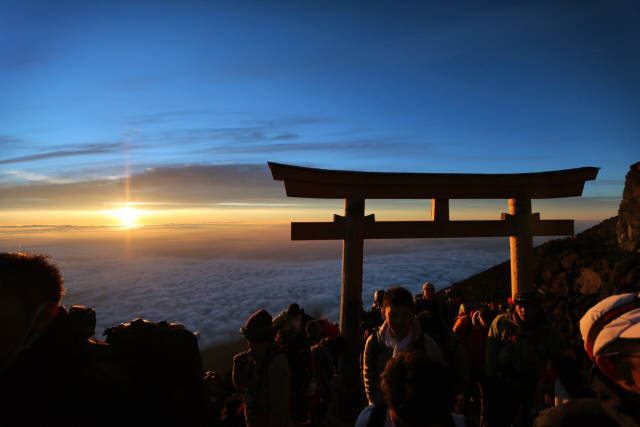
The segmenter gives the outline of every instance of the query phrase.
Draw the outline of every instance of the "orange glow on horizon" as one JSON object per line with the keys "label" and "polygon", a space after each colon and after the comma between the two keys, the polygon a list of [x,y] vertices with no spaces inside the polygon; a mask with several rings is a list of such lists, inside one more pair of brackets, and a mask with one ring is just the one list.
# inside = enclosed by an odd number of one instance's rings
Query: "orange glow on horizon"
{"label": "orange glow on horizon", "polygon": [[[225,205],[201,207],[157,208],[152,204],[138,201],[110,203],[114,208],[84,206],[76,209],[0,209],[0,226],[64,225],[77,226],[120,227],[132,228],[146,226],[202,224],[220,223],[239,224],[287,224],[293,221],[333,221],[332,214],[344,215],[344,202],[340,200],[330,200],[319,203],[302,204],[294,206],[245,206]],[[541,214],[542,219],[602,220],[617,214],[619,200],[594,201],[576,198],[556,201],[536,200],[532,206],[532,210]],[[367,202],[365,214],[375,214],[376,220],[382,221],[393,220],[428,220],[430,216],[430,201],[398,201],[391,203],[383,203],[375,201]],[[450,212],[451,220],[465,220],[500,219],[500,212],[508,212],[507,201],[463,201],[451,201]],[[144,210],[138,207],[145,206]]]}

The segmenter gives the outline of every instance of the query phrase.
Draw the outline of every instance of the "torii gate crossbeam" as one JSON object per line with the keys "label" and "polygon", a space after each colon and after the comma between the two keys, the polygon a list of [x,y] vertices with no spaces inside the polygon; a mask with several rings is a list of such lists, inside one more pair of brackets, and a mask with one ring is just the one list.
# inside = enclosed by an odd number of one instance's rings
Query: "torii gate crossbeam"
{"label": "torii gate crossbeam", "polygon": [[[345,216],[334,215],[334,222],[292,222],[291,240],[315,240],[336,239],[343,240],[340,329],[347,346],[339,365],[341,389],[345,391],[338,399],[342,406],[338,410],[341,419],[353,422],[356,416],[353,392],[360,382],[358,358],[359,326],[362,307],[362,275],[364,239],[455,237],[510,237],[511,279],[512,294],[533,290],[533,235],[573,235],[574,220],[540,220],[540,214],[531,214],[531,199],[574,197],[582,194],[585,181],[595,179],[599,168],[589,167],[546,172],[513,174],[454,174],[361,172],[317,169],[268,162],[274,180],[283,180],[287,196],[292,197],[345,199]],[[432,199],[431,221],[376,221],[374,215],[364,216],[365,199]],[[508,199],[509,213],[503,213],[500,220],[480,221],[449,221],[449,199]]]}

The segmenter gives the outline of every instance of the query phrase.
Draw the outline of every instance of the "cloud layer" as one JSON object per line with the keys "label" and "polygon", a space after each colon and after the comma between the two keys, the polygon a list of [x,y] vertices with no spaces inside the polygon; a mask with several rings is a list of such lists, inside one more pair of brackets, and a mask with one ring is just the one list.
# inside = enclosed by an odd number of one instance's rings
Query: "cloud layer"
{"label": "cloud layer", "polygon": [[[98,315],[98,335],[108,326],[140,316],[154,321],[165,320],[184,323],[190,330],[199,330],[203,347],[239,338],[238,330],[252,313],[264,307],[274,316],[293,302],[298,302],[309,313],[338,321],[340,300],[340,258],[305,261],[298,261],[221,258],[204,260],[195,258],[151,257],[132,262],[114,256],[92,260],[86,257],[70,256],[61,253],[55,259],[64,273],[67,289],[64,304],[80,304],[95,307]],[[364,270],[363,299],[365,307],[371,304],[374,290],[392,285],[404,285],[416,294],[424,281],[429,280],[443,287],[504,260],[508,254],[508,247],[504,242],[488,241],[479,246],[457,241],[446,241],[435,247],[424,248],[416,252],[368,256],[365,260]]]}

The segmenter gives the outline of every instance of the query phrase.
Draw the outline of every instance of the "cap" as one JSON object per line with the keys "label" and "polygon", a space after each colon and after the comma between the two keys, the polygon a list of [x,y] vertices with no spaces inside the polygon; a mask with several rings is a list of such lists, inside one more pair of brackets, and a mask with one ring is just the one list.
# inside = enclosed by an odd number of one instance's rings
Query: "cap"
{"label": "cap", "polygon": [[435,291],[435,287],[432,283],[428,282],[425,282],[422,287],[423,291],[429,289],[433,291]]}
{"label": "cap", "polygon": [[606,298],[588,310],[580,321],[580,329],[586,352],[593,361],[600,351],[620,338],[640,338],[640,299],[638,293],[625,293],[627,294],[614,295]]}
{"label": "cap", "polygon": [[262,309],[250,316],[250,317],[240,331],[245,338],[249,341],[271,341],[275,337],[272,321],[272,317],[266,310]]}
{"label": "cap", "polygon": [[534,303],[537,301],[536,294],[533,292],[522,292],[524,293],[519,293],[514,296],[513,300],[514,304],[519,305]]}

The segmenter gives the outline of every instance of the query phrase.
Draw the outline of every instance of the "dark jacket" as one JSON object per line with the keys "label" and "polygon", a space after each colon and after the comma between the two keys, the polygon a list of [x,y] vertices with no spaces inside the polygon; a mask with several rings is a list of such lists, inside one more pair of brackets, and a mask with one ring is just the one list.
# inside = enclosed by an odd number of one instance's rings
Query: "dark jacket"
{"label": "dark jacket", "polygon": [[497,316],[494,320],[489,330],[487,342],[486,362],[486,373],[488,377],[498,377],[505,381],[510,381],[521,387],[529,387],[538,381],[548,362],[560,356],[564,346],[562,338],[541,313],[534,324],[526,325],[521,323],[514,312]]}
{"label": "dark jacket", "polygon": [[[66,425],[85,425],[88,419],[93,425],[107,425],[123,417],[123,405],[128,387],[126,381],[107,362],[109,349],[107,345],[77,334],[72,325],[65,307],[61,307],[52,323],[39,337],[30,348],[26,349],[8,369],[0,375],[0,425],[48,425],[64,414]],[[93,416],[100,413],[100,417]]]}

